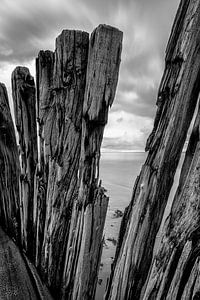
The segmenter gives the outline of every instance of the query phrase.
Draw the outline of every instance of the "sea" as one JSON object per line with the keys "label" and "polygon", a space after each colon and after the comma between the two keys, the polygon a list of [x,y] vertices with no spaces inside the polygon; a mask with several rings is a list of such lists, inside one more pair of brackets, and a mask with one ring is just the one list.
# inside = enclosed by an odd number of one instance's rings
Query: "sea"
{"label": "sea", "polygon": [[[142,166],[145,162],[147,154],[144,152],[101,152],[100,171],[100,179],[102,179],[102,186],[106,189],[106,193],[109,197],[109,203],[105,225],[104,234],[104,243],[102,256],[95,299],[96,300],[103,300],[107,282],[111,269],[111,265],[113,261],[115,253],[118,234],[122,217],[120,217],[119,211],[124,212],[125,207],[130,203],[132,192],[136,178],[139,174]],[[169,198],[162,224],[169,213],[173,197],[177,187],[182,162],[184,154],[182,155],[175,177],[173,186]],[[160,240],[161,229],[157,236],[157,247]],[[118,215],[116,212],[118,209]]]}

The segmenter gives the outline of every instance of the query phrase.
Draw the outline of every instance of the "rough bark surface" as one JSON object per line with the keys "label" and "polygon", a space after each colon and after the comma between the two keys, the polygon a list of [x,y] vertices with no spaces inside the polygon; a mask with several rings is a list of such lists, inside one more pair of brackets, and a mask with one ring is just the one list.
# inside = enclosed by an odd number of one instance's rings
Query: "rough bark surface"
{"label": "rough bark surface", "polygon": [[37,93],[36,100],[36,109],[38,132],[38,161],[37,170],[35,175],[34,188],[34,201],[33,218],[35,234],[35,263],[36,267],[40,268],[42,247],[44,236],[44,230],[46,214],[46,200],[48,179],[49,169],[49,155],[45,150],[45,133],[47,129],[45,131],[45,126],[49,111],[51,107],[51,89],[53,85],[53,77],[54,57],[54,53],[50,51],[40,51],[37,59],[36,60],[36,89]]}
{"label": "rough bark surface", "polygon": [[[103,231],[107,209],[108,199],[99,181],[99,168],[100,150],[104,128],[107,122],[109,108],[113,103],[118,79],[122,42],[122,32],[110,26],[101,25],[92,33],[89,44],[89,36],[86,32],[70,30],[64,30],[56,40],[56,52],[46,51],[40,51],[36,63],[36,90],[33,78],[26,67],[17,67],[12,74],[12,85],[16,126],[19,137],[19,152],[21,171],[16,166],[16,179],[20,184],[20,192],[16,201],[20,201],[20,215],[18,207],[9,211],[18,213],[21,241],[21,245],[29,259],[34,263],[43,279],[56,299],[94,299],[98,271],[103,243]],[[6,202],[4,210],[8,209]],[[16,152],[17,157],[17,147],[15,142]]]}
{"label": "rough bark surface", "polygon": [[183,0],[180,4],[167,48],[166,53],[166,65],[158,93],[158,99],[157,103],[158,107],[153,131],[148,140],[146,148],[149,152],[147,159],[136,182],[133,193],[132,200],[124,215],[120,232],[118,246],[113,270],[108,288],[107,299],[139,299],[141,294],[141,290],[146,281],[149,269],[151,265],[154,244],[157,232],[159,228],[167,201],[186,136],[195,108],[199,92],[200,68],[200,48],[199,37],[200,15],[200,1],[195,1]]}
{"label": "rough bark surface", "polygon": [[36,117],[35,85],[34,80],[27,68],[23,67],[17,67],[12,74],[12,87],[14,107],[15,119],[16,127],[18,132],[19,138],[20,163],[21,167],[20,184],[20,204],[21,226],[21,238],[24,249],[28,252],[30,257],[33,257],[33,249],[34,251],[33,242],[33,211],[34,189],[34,180],[37,162],[37,140]]}
{"label": "rough bark surface", "polygon": [[20,191],[19,187],[20,183],[20,168],[18,148],[16,142],[15,131],[10,111],[7,93],[5,86],[0,83],[0,161],[1,165],[0,180],[0,215],[1,225],[13,240],[10,239],[0,227],[0,298],[3,299],[52,299],[48,291],[41,281],[35,269],[31,265],[28,259],[25,259],[25,255],[21,253],[13,241],[14,241],[19,245],[25,241],[21,241],[21,224],[23,224],[23,219],[20,213]]}
{"label": "rough bark surface", "polygon": [[92,34],[90,39],[85,96],[83,110],[82,130],[81,153],[79,175],[79,184],[78,197],[75,201],[73,208],[71,222],[70,230],[65,261],[65,267],[63,281],[64,285],[63,294],[63,299],[93,299],[94,297],[97,280],[97,274],[99,267],[103,241],[102,237],[108,202],[108,199],[104,193],[104,189],[99,185],[99,168],[100,150],[104,128],[107,122],[108,114],[108,110],[114,99],[118,76],[120,62],[122,42],[122,32],[110,26],[100,25]]}
{"label": "rough bark surface", "polygon": [[14,127],[10,111],[7,93],[6,87],[0,82],[0,171],[0,222],[3,227],[10,236],[12,236],[18,243],[20,240],[20,223],[19,200],[19,185],[18,183],[20,172],[19,160]]}
{"label": "rough bark surface", "polygon": [[[199,232],[200,214],[199,216],[200,206],[199,202],[200,188],[199,172],[200,164],[200,144],[199,140],[200,112],[200,108],[199,110],[194,125],[183,164],[178,187],[173,202],[172,208],[170,214],[165,222],[163,231],[161,244],[156,254],[151,267],[147,281],[146,286],[143,290],[143,295],[140,299],[192,299],[196,293],[195,284],[198,280],[199,272],[200,235]],[[199,290],[199,282],[198,287]]]}
{"label": "rough bark surface", "polygon": [[[88,47],[89,38],[88,33],[80,31],[66,30],[56,39],[56,45],[55,58],[53,70],[53,76],[51,80],[45,83],[48,86],[52,81],[52,84],[48,90],[48,94],[46,99],[43,83],[47,80],[42,77],[46,74],[37,75],[40,83],[39,90],[43,92],[38,101],[39,105],[39,122],[43,128],[43,153],[45,164],[48,164],[48,181],[46,195],[46,212],[44,232],[44,237],[41,258],[41,271],[49,285],[57,295],[61,288],[61,280],[63,272],[63,257],[66,250],[66,246],[73,201],[77,187],[77,176],[79,164],[81,141],[81,133],[82,111],[84,96],[87,65]],[[38,65],[42,68],[42,61],[38,57]]]}

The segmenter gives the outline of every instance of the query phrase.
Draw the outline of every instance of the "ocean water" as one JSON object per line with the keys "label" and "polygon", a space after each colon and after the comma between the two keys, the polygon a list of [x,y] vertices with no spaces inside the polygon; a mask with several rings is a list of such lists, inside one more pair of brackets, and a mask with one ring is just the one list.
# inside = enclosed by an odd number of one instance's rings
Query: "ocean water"
{"label": "ocean water", "polygon": [[[105,188],[109,197],[109,203],[106,220],[104,232],[105,241],[103,250],[96,294],[95,300],[102,300],[104,295],[107,281],[111,268],[111,264],[115,254],[116,244],[122,217],[116,218],[114,214],[116,210],[120,210],[123,212],[125,208],[129,203],[131,199],[132,191],[136,177],[139,175],[141,168],[145,161],[147,153],[141,152],[110,152],[108,153],[104,152],[101,154],[100,171],[100,177],[102,180],[102,184]],[[180,172],[180,167],[184,158],[182,157],[175,177],[174,184],[171,191],[168,204],[165,213],[165,217],[167,216],[170,210],[171,204],[177,185]],[[159,244],[160,231],[159,231],[157,239]]]}
{"label": "ocean water", "polygon": [[108,153],[104,152],[101,154],[100,171],[100,177],[102,180],[102,186],[104,186],[108,193],[106,193],[109,197],[109,203],[106,220],[104,233],[105,239],[103,250],[98,282],[95,300],[102,300],[105,291],[107,279],[109,276],[111,268],[111,264],[113,260],[115,253],[116,247],[116,243],[120,227],[121,219],[123,218],[115,218],[114,214],[116,210],[120,210],[123,212],[125,208],[130,202],[135,179],[139,175],[142,164],[145,163],[146,153],[142,152],[114,152]]}

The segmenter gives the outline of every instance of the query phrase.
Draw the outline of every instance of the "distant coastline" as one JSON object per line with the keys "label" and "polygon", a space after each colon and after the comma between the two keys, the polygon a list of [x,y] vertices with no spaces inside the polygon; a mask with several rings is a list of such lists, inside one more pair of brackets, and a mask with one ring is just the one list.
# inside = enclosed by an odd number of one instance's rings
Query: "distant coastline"
{"label": "distant coastline", "polygon": [[[118,149],[102,148],[101,149],[101,153],[146,153],[145,150],[134,150]],[[182,151],[182,153],[185,153],[187,149],[184,148]]]}
{"label": "distant coastline", "polygon": [[135,150],[127,149],[129,150],[123,149],[115,149],[105,148],[101,148],[101,153],[145,153],[145,151],[143,150]]}

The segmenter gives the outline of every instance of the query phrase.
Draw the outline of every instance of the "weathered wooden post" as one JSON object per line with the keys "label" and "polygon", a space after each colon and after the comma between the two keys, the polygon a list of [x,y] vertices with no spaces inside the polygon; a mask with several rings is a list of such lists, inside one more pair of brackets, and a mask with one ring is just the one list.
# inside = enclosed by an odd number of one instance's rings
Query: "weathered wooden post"
{"label": "weathered wooden post", "polygon": [[37,140],[36,117],[35,85],[34,80],[27,68],[23,67],[17,67],[12,74],[12,90],[14,106],[15,122],[19,137],[20,161],[21,168],[20,181],[20,200],[21,222],[21,236],[23,248],[29,253],[29,256],[33,258],[34,254],[33,213],[34,185],[34,179],[36,170],[38,154],[37,151]]}
{"label": "weathered wooden post", "polygon": [[183,299],[187,300],[196,298],[200,288],[199,274],[200,246],[200,232],[199,228],[200,220],[200,169],[200,138],[199,134],[200,130],[200,108],[199,110],[194,125],[183,164],[179,181],[179,185],[174,198],[171,211],[165,222],[162,234],[160,247],[158,248],[155,256],[147,279],[146,286],[144,286],[141,298],[145,300],[150,299]]}
{"label": "weathered wooden post", "polygon": [[14,70],[12,77],[12,83],[16,125],[19,135],[21,170],[20,183],[21,230],[22,244],[28,256],[38,269],[43,279],[57,299],[94,299],[102,247],[103,231],[107,208],[108,199],[99,183],[99,168],[100,150],[104,128],[107,122],[109,108],[113,102],[117,85],[122,43],[122,32],[110,26],[100,25],[92,34],[89,42],[89,36],[86,32],[70,30],[64,30],[56,41],[56,49],[54,53],[50,51],[40,51],[36,63],[36,93],[33,79],[27,68],[19,67]]}
{"label": "weathered wooden post", "polygon": [[163,215],[164,211],[173,182],[174,176],[179,160],[196,104],[200,88],[199,84],[200,80],[200,44],[199,36],[200,14],[200,1],[196,1],[182,0],[179,7],[166,51],[166,64],[159,90],[157,103],[158,107],[153,131],[148,140],[146,148],[149,152],[147,159],[142,168],[140,175],[136,181],[131,202],[124,215],[120,232],[118,245],[115,260],[106,298],[109,299],[140,299],[141,291],[145,283],[152,260],[153,250],[155,240]]}
{"label": "weathered wooden post", "polygon": [[117,85],[119,68],[121,56],[122,38],[122,32],[110,26],[100,25],[92,34],[90,39],[88,61],[86,85],[83,110],[82,130],[81,153],[79,173],[79,185],[78,196],[74,204],[72,214],[70,230],[65,261],[65,267],[63,279],[63,299],[93,299],[94,297],[97,280],[97,275],[99,267],[103,240],[103,230],[107,209],[108,199],[104,193],[104,189],[99,184],[99,168],[100,150],[104,128],[107,122],[109,108],[113,102]]}
{"label": "weathered wooden post", "polygon": [[[52,73],[48,84],[43,77],[45,73],[37,73],[39,85],[38,90],[40,93],[38,101],[39,113],[39,126],[44,126],[41,131],[43,142],[40,152],[48,169],[48,179],[45,204],[46,202],[45,224],[43,236],[44,237],[41,255],[41,271],[45,279],[55,294],[58,294],[61,288],[61,281],[64,265],[63,257],[66,250],[67,241],[73,201],[77,191],[77,176],[79,164],[81,141],[81,132],[82,114],[85,85],[87,62],[89,36],[86,32],[70,30],[64,30],[60,36],[56,39],[56,50],[54,56],[54,65],[51,69]],[[37,63],[38,70],[44,68],[42,57],[40,53]],[[45,88],[48,94],[46,98]]]}
{"label": "weathered wooden post", "polygon": [[50,51],[40,51],[37,59],[36,60],[36,93],[37,91],[36,100],[36,110],[38,130],[38,162],[34,185],[34,201],[33,218],[35,234],[35,264],[38,268],[40,267],[41,259],[42,246],[44,238],[44,232],[46,213],[46,200],[48,180],[49,170],[49,153],[46,149],[45,145],[47,138],[47,133],[50,129],[46,123],[47,118],[52,104],[51,90],[53,85],[53,77],[54,57],[54,53]]}
{"label": "weathered wooden post", "polygon": [[6,88],[4,84],[0,83],[0,224],[11,237],[13,237],[19,244],[20,238],[20,222],[19,199],[19,182],[20,168],[19,163],[18,150],[16,142],[15,133],[14,127],[10,111],[7,92]]}

